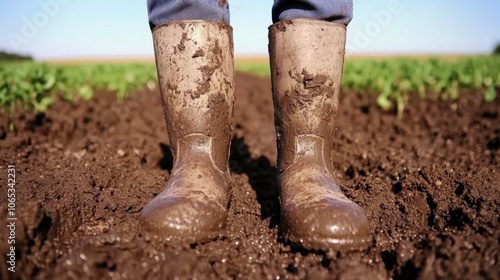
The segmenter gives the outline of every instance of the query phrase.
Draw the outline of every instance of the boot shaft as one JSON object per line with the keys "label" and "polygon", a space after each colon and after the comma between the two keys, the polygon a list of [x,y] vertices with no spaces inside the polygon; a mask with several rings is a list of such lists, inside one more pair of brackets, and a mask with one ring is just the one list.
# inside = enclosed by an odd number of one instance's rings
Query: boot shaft
{"label": "boot shaft", "polygon": [[330,171],[332,169],[331,160],[331,150],[333,143],[333,137],[340,93],[345,50],[346,29],[344,25],[324,21],[304,19],[295,19],[276,23],[269,28],[269,43],[273,97],[275,109],[275,121],[278,145],[278,166],[281,172],[291,165],[297,157],[306,156],[323,162]]}
{"label": "boot shaft", "polygon": [[[175,21],[156,26],[153,31],[154,47],[162,101],[172,152],[176,163],[181,155],[188,153],[179,150],[181,139],[204,138],[209,141],[211,157],[218,168],[222,171],[227,171],[232,124],[234,97],[233,49],[232,28],[224,22],[212,21],[192,20],[190,21]],[[200,141],[194,141],[183,146],[197,145]],[[197,137],[187,137],[193,135]]]}

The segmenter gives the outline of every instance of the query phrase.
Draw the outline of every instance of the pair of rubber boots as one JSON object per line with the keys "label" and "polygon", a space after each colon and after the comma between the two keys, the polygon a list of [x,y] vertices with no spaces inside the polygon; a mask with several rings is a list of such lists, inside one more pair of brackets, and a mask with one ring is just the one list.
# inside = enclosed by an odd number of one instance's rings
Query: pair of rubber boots
{"label": "pair of rubber boots", "polygon": [[[276,23],[269,28],[271,69],[278,151],[278,161],[281,214],[280,229],[287,239],[308,249],[357,249],[366,247],[371,242],[367,219],[362,208],[349,199],[341,192],[332,175],[331,151],[340,91],[345,49],[346,27],[342,25],[319,20],[298,19]],[[233,48],[231,27],[223,22],[209,21],[175,21],[156,26],[153,31],[154,46],[162,101],[174,163],[170,178],[165,189],[143,208],[142,223],[147,230],[163,236],[198,242],[218,237],[226,224],[231,180],[228,164],[232,125],[234,97]]]}

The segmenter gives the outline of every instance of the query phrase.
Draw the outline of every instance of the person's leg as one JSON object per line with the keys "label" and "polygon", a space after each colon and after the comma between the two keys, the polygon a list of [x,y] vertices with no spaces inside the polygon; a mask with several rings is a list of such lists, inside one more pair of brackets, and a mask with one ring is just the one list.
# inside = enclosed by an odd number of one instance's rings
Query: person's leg
{"label": "person's leg", "polygon": [[229,6],[227,0],[147,0],[147,4],[150,28],[152,29],[157,25],[170,21],[189,20],[206,20],[225,21],[228,25],[230,20]]}
{"label": "person's leg", "polygon": [[[232,135],[232,124],[234,97],[233,49],[232,29],[222,18],[218,20],[205,20],[206,16],[200,15],[201,19],[185,18],[163,22],[157,22],[152,32],[161,97],[174,164],[171,174],[165,189],[143,208],[141,219],[143,226],[150,231],[163,236],[186,239],[195,242],[217,237],[226,223],[231,181],[228,165],[230,140]],[[149,1],[150,7],[156,7],[155,1]],[[166,16],[171,19],[176,18],[175,14]],[[169,1],[174,3],[190,1]],[[218,5],[219,1],[212,1]]]}
{"label": "person's leg", "polygon": [[[366,247],[371,240],[366,216],[362,208],[344,195],[333,177],[332,150],[343,68],[346,34],[346,24],[331,22],[332,16],[321,19],[297,18],[282,20],[269,27],[271,71],[278,150],[278,182],[280,189],[281,217],[281,230],[287,239],[304,247],[314,249],[332,248],[345,249],[354,249]],[[346,8],[347,14],[334,16],[347,22],[351,11]],[[320,1],[275,1],[283,3],[311,3]],[[298,9],[294,14],[304,16],[312,11],[307,8],[302,14]],[[319,11],[316,15],[332,14]],[[291,11],[292,5],[281,14]],[[339,1],[350,7],[347,1]],[[334,7],[333,3],[325,6]]]}
{"label": "person's leg", "polygon": [[348,25],[352,18],[353,14],[353,0],[274,0],[274,4],[272,10],[272,15],[273,23],[283,20],[287,20],[301,18],[315,19],[328,21]]}

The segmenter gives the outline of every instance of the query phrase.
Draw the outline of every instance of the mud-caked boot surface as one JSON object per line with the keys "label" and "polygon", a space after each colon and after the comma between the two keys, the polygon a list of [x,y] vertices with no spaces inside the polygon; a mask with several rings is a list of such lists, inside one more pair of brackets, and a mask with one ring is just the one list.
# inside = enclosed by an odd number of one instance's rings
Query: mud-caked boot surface
{"label": "mud-caked boot surface", "polygon": [[324,21],[304,19],[297,19],[278,22],[270,27],[269,32],[272,81],[278,149],[278,181],[280,189],[281,219],[281,231],[287,239],[307,249],[361,249],[367,247],[371,241],[367,218],[362,208],[344,195],[332,175],[332,154],[333,138],[341,84],[345,47],[346,29],[344,25]]}
{"label": "mud-caked boot surface", "polygon": [[233,49],[231,27],[223,22],[194,20],[169,22],[155,27],[153,34],[156,62],[158,72],[161,96],[174,163],[166,188],[144,207],[142,214],[142,224],[149,231],[161,236],[198,242],[218,237],[226,224],[231,181],[228,166],[229,150],[231,135],[234,98]]}

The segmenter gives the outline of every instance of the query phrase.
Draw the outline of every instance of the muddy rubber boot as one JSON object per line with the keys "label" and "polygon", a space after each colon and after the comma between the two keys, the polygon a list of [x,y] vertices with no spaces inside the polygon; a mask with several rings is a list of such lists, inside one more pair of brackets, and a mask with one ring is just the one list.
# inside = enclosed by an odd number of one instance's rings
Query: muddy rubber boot
{"label": "muddy rubber boot", "polygon": [[169,22],[155,27],[153,31],[154,47],[162,102],[174,163],[170,178],[165,189],[143,208],[142,223],[147,230],[161,236],[184,239],[194,242],[205,241],[217,237],[226,224],[231,181],[228,163],[232,126],[234,95],[232,28],[224,22],[194,20]]}
{"label": "muddy rubber boot", "polygon": [[304,19],[296,19],[279,22],[269,27],[271,69],[278,151],[278,182],[280,189],[281,217],[281,231],[287,239],[307,249],[359,249],[367,247],[371,241],[367,218],[362,208],[344,195],[332,175],[332,154],[333,138],[341,85],[345,47],[346,29],[344,25],[324,21]]}

